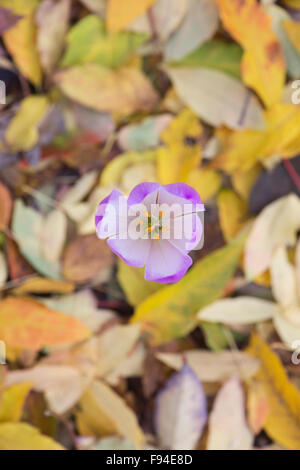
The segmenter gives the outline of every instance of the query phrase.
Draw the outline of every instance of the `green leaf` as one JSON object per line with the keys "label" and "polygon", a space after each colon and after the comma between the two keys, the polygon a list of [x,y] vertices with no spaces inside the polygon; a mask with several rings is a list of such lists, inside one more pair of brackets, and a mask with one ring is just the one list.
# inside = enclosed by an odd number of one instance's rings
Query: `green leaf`
{"label": "green leaf", "polygon": [[104,22],[96,15],[88,15],[74,26],[71,30],[68,36],[68,47],[65,55],[62,61],[62,66],[69,66],[88,63],[94,63],[109,67],[117,67],[123,64],[148,37],[148,34],[142,34],[126,31],[110,34],[106,32]]}
{"label": "green leaf", "polygon": [[144,268],[135,268],[130,266],[126,264],[121,260],[119,260],[118,267],[118,275],[117,273],[118,280],[122,288],[126,295],[127,300],[131,305],[136,306],[152,294],[158,291],[161,287],[161,285],[154,282],[145,281],[144,276]]}
{"label": "green leaf", "polygon": [[162,289],[145,300],[137,309],[132,319],[133,322],[141,322],[145,330],[151,335],[151,339],[154,344],[160,344],[168,341],[174,338],[182,337],[189,333],[195,326],[197,322],[196,317],[197,311],[221,297],[225,287],[233,275],[240,257],[245,241],[246,235],[242,234],[230,244],[219,250],[207,256],[195,265],[187,275],[180,281],[176,284],[166,287]]}
{"label": "green leaf", "polygon": [[217,40],[212,40],[205,43],[188,55],[179,61],[172,62],[172,66],[202,67],[215,69],[228,74],[236,78],[241,79],[240,65],[243,53],[242,49],[238,44],[225,42]]}

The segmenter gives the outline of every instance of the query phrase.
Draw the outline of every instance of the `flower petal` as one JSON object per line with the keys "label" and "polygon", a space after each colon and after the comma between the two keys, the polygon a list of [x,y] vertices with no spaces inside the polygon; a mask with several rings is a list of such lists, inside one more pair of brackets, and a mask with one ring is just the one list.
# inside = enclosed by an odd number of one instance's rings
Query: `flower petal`
{"label": "flower petal", "polygon": [[141,239],[135,240],[129,239],[111,238],[107,240],[107,242],[113,252],[117,255],[126,263],[132,266],[137,267],[144,267],[148,258],[151,246],[151,239]]}
{"label": "flower petal", "polygon": [[161,240],[157,242],[152,241],[151,246],[146,264],[145,275],[145,280],[163,283],[161,284],[176,282],[182,278],[192,264],[192,259],[187,255],[178,250],[172,243],[167,240]]}
{"label": "flower petal", "polygon": [[105,239],[116,234],[127,230],[127,203],[126,199],[119,190],[113,190],[111,194],[102,201],[98,206],[95,218],[96,229],[98,238]]}
{"label": "flower petal", "polygon": [[[149,202],[151,204],[156,204],[156,200],[157,190],[162,186],[158,183],[154,183],[146,182],[138,185],[132,190],[128,198],[128,205],[138,204],[143,202],[147,206]],[[150,199],[146,196],[150,196],[148,195],[153,195]],[[143,201],[147,198],[147,203]]]}
{"label": "flower petal", "polygon": [[176,202],[183,204],[191,204],[196,207],[197,206],[201,206],[198,208],[204,210],[204,206],[199,194],[195,189],[188,185],[184,183],[174,183],[166,185],[162,186],[163,192],[160,191],[160,195],[159,200],[160,203],[168,203],[172,204],[172,203]]}

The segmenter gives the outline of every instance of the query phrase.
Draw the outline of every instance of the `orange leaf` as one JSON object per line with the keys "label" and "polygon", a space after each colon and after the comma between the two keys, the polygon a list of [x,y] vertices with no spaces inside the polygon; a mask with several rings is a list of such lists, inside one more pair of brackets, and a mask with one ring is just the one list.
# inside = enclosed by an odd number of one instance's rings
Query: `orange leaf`
{"label": "orange leaf", "polygon": [[0,181],[0,230],[4,230],[7,228],[10,221],[11,214],[12,208],[12,202],[9,190]]}
{"label": "orange leaf", "polygon": [[107,25],[108,31],[112,32],[116,32],[121,30],[125,28],[130,25],[133,21],[145,12],[156,0],[109,0],[107,10]]}
{"label": "orange leaf", "polygon": [[271,18],[265,13],[263,9],[256,0],[217,0],[223,25],[236,41],[240,43],[244,49],[244,54],[242,62],[242,72],[245,83],[254,89],[263,100],[266,106],[270,106],[280,100],[285,78],[285,62],[279,41],[272,29]]}
{"label": "orange leaf", "polygon": [[24,349],[38,350],[45,346],[51,346],[72,343],[82,340],[89,336],[89,330],[78,320],[68,315],[48,308],[42,304],[34,300],[27,298],[18,298],[8,297],[4,300],[0,301],[0,338],[8,347]]}

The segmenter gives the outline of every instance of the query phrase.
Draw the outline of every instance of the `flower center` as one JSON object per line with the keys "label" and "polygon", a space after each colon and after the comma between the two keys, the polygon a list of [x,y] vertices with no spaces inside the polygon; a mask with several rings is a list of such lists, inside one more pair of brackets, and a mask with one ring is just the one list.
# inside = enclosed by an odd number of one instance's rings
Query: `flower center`
{"label": "flower center", "polygon": [[168,228],[167,226],[163,226],[163,218],[164,214],[161,210],[158,215],[150,214],[147,210],[144,215],[145,215],[145,219],[138,222],[144,227],[145,232],[155,241],[157,241],[161,239],[162,232],[167,230]]}

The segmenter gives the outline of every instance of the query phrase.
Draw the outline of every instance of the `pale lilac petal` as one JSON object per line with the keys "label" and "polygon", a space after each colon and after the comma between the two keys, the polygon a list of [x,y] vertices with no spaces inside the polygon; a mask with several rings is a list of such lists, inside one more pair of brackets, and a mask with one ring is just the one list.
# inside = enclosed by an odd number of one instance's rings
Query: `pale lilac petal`
{"label": "pale lilac petal", "polygon": [[[170,206],[174,206],[176,204],[178,208],[174,214],[176,216],[181,215],[179,214],[194,212],[200,210],[204,210],[204,206],[198,193],[194,189],[183,183],[177,183],[163,186],[159,189],[159,204],[166,204]],[[178,193],[175,192],[178,188]]]}
{"label": "pale lilac petal", "polygon": [[[196,248],[199,244],[201,240],[203,233],[203,226],[198,214],[194,213],[194,214],[185,215],[181,217],[174,219],[173,224],[171,220],[170,240],[172,244],[176,246],[181,252],[186,253]],[[180,235],[182,233],[179,239],[176,234]]]}
{"label": "pale lilac petal", "polygon": [[145,279],[149,281],[153,281],[161,283],[166,283],[175,282],[182,278],[192,264],[192,259],[187,255],[178,250],[171,242],[167,240],[151,241],[151,247],[148,258],[146,262]]}
{"label": "pale lilac petal", "polygon": [[154,183],[146,182],[138,185],[132,190],[128,198],[128,205],[138,204],[143,202],[144,204],[144,201],[150,195],[152,195],[152,200],[149,204],[155,204],[156,200],[157,190],[162,186],[158,183]]}
{"label": "pale lilac petal", "polygon": [[111,238],[107,240],[107,242],[113,252],[117,255],[126,263],[132,266],[137,267],[144,267],[149,256],[152,241],[149,239],[139,239],[137,240],[127,239]]}
{"label": "pale lilac petal", "polygon": [[95,218],[96,229],[98,238],[105,239],[118,233],[126,231],[127,222],[127,202],[125,197],[117,190],[113,190],[112,193],[101,202],[98,207]]}

